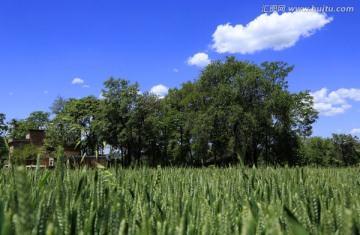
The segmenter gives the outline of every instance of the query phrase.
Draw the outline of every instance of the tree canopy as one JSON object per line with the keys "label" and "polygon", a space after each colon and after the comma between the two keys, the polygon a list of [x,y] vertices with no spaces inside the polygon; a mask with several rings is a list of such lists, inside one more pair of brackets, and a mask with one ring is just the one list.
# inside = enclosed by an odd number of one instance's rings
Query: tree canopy
{"label": "tree canopy", "polygon": [[8,149],[6,145],[6,135],[8,127],[5,122],[6,118],[6,115],[2,113],[0,113],[0,159],[8,154]]}
{"label": "tree canopy", "polygon": [[46,129],[46,127],[49,123],[49,121],[50,113],[41,111],[35,111],[31,113],[30,113],[29,117],[25,119],[13,119],[8,123],[9,135],[13,138],[20,139],[25,137],[29,130],[41,130]]}
{"label": "tree canopy", "polygon": [[111,78],[105,81],[101,99],[91,96],[78,99],[57,97],[50,109],[54,117],[49,121],[49,113],[39,111],[31,113],[28,119],[20,120],[14,119],[9,122],[10,135],[17,137],[23,136],[27,129],[46,129],[46,148],[52,152],[59,146],[80,146],[82,153],[88,156],[102,154],[106,146],[110,148],[110,152],[124,167],[134,164],[161,165],[186,165],[197,166],[214,164],[221,165],[240,162],[246,165],[301,165],[305,164],[326,165],[350,165],[359,163],[359,140],[349,135],[334,135],[332,139],[310,138],[312,131],[312,124],[318,119],[318,113],[313,107],[313,99],[309,91],[291,92],[288,88],[287,77],[294,67],[282,62],[265,62],[259,65],[245,61],[239,61],[232,57],[228,57],[223,61],[219,60],[211,63],[201,72],[198,79],[184,83],[178,88],[170,89],[166,97],[160,97],[150,93],[141,93],[137,83],[131,84],[128,80]]}

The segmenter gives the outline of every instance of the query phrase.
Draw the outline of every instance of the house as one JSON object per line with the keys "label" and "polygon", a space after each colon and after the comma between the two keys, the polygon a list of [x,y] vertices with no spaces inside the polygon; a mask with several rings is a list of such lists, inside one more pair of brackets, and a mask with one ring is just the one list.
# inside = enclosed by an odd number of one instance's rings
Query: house
{"label": "house", "polygon": [[[70,146],[66,146],[64,149],[64,156],[63,163],[69,162],[70,166],[74,167],[81,166],[96,167],[97,162],[98,163],[104,166],[107,166],[108,159],[104,156],[97,156],[99,157],[91,156],[81,157],[81,153],[80,149],[75,145]],[[34,145],[40,147],[44,146],[44,140],[46,134],[44,130],[29,130],[29,132],[24,139],[10,139],[8,140],[10,156],[14,151],[14,150],[21,147],[25,145]],[[55,166],[56,158],[44,155],[40,157],[39,168],[52,168]],[[24,162],[27,168],[32,168],[37,167],[37,159],[26,159]],[[9,169],[10,165],[8,164],[4,166]]]}
{"label": "house", "polygon": [[45,133],[45,131],[43,130],[29,130],[29,133],[27,134],[25,139],[14,139],[10,138],[8,141],[10,153],[11,154],[15,151],[13,150],[22,146],[30,144],[40,147],[44,145]]}
{"label": "house", "polygon": [[[10,155],[17,149],[22,147],[26,145],[33,145],[38,147],[42,147],[44,144],[45,134],[46,134],[44,130],[29,130],[29,131],[25,138],[23,139],[18,139],[10,138],[8,141]],[[55,166],[55,160],[53,157],[45,156],[41,156],[39,164],[39,167],[44,168],[51,168]],[[27,168],[32,168],[37,166],[37,159],[26,159],[24,162]],[[8,163],[5,167],[6,168],[10,167]]]}

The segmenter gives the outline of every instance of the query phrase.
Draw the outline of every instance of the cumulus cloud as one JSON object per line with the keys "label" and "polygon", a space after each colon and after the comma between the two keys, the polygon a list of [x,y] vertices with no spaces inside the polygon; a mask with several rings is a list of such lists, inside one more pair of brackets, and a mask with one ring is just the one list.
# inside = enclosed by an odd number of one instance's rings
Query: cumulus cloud
{"label": "cumulus cloud", "polygon": [[75,78],[72,80],[72,84],[83,84],[84,82],[84,80],[80,78]]}
{"label": "cumulus cloud", "polygon": [[165,86],[161,84],[154,86],[150,89],[150,93],[152,93],[161,97],[164,97],[168,92],[168,88]]}
{"label": "cumulus cloud", "polygon": [[349,89],[342,88],[335,91],[329,92],[327,88],[322,88],[322,89],[311,94],[314,98],[314,108],[318,110],[322,115],[328,116],[332,116],[344,113],[344,112],[352,107],[348,102],[348,100],[360,101],[360,89],[353,88]]}
{"label": "cumulus cloud", "polygon": [[188,65],[194,65],[200,67],[204,67],[208,65],[211,62],[208,56],[208,54],[201,52],[200,52],[191,57],[189,57],[187,61]]}
{"label": "cumulus cloud", "polygon": [[270,15],[266,14],[262,14],[248,24],[244,26],[240,24],[233,26],[229,23],[223,25],[219,25],[213,35],[213,49],[219,53],[232,53],[251,54],[255,52],[267,49],[281,50],[293,46],[302,37],[307,37],[312,35],[315,31],[320,29],[334,19],[325,14],[316,12],[287,12],[279,15],[276,11]]}

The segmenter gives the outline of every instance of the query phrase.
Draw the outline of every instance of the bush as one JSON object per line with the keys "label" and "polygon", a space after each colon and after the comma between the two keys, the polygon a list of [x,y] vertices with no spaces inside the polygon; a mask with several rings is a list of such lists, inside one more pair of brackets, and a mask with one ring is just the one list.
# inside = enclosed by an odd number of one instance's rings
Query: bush
{"label": "bush", "polygon": [[11,163],[13,165],[19,165],[24,164],[26,160],[36,160],[37,156],[40,155],[44,155],[44,151],[43,148],[33,145],[24,145],[14,150],[10,157]]}

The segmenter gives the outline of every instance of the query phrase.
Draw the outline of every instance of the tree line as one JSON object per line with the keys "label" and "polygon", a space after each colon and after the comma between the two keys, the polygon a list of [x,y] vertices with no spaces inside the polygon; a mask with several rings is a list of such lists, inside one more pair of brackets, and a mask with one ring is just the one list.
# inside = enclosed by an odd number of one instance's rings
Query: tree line
{"label": "tree line", "polygon": [[[49,155],[59,146],[78,146],[86,156],[102,154],[105,147],[110,145],[110,153],[118,163],[127,166],[143,164],[152,166],[161,165],[179,165],[183,166],[222,165],[240,163],[246,165],[332,165],[341,166],[359,164],[359,141],[354,135],[334,134],[332,138],[310,137],[312,133],[312,124],[318,119],[318,113],[313,107],[313,100],[309,91],[289,92],[287,77],[294,67],[282,62],[265,62],[259,65],[245,61],[239,61],[232,57],[227,57],[225,61],[214,61],[201,72],[198,79],[184,83],[178,88],[170,89],[164,98],[151,93],[140,93],[138,82],[131,84],[128,80],[111,78],[105,81],[101,99],[91,96],[79,99],[58,97],[50,108],[51,112],[35,111],[25,120],[13,119],[5,124],[5,115],[0,115],[0,134],[17,138],[23,137],[29,129],[46,129],[45,150]],[[0,147],[3,155],[7,148]]]}

